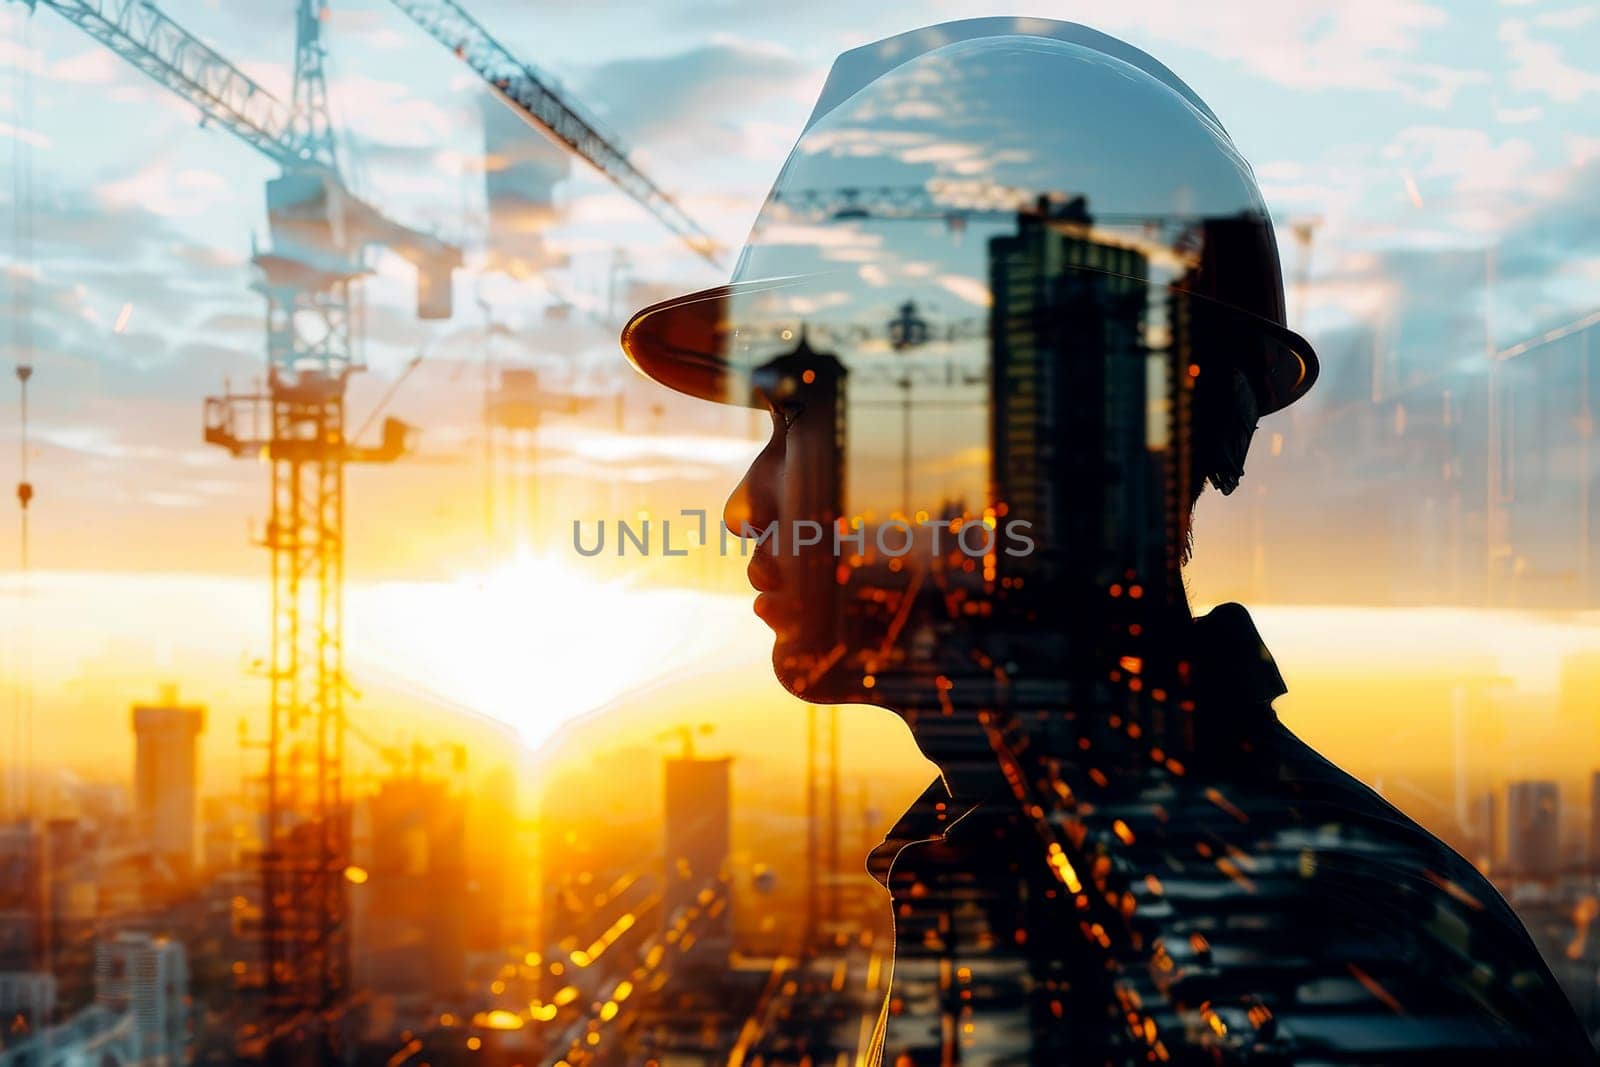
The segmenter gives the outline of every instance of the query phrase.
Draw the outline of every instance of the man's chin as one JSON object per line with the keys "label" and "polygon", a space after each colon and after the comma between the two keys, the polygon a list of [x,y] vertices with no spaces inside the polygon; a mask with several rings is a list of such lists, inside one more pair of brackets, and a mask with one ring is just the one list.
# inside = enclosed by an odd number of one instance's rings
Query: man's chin
{"label": "man's chin", "polygon": [[779,632],[774,637],[771,659],[773,671],[776,678],[786,691],[803,700],[815,700],[814,695],[806,693],[809,672],[803,664],[803,658],[795,655],[793,651],[793,643]]}
{"label": "man's chin", "polygon": [[781,686],[793,696],[810,703],[826,703],[830,700],[823,691],[827,686],[818,684],[820,680],[815,677],[814,658],[800,653],[796,650],[794,642],[781,634],[775,636],[771,660],[774,674]]}
{"label": "man's chin", "polygon": [[775,637],[771,660],[775,677],[785,690],[800,700],[814,704],[867,703],[862,693],[850,691],[839,668],[819,671],[818,656],[797,648],[795,643],[780,634]]}

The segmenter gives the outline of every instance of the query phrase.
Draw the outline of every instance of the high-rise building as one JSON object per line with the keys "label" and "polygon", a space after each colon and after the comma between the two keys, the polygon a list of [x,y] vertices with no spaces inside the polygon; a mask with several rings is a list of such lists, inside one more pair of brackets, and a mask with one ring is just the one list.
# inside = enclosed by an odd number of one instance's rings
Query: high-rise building
{"label": "high-rise building", "polygon": [[50,923],[48,936],[50,969],[57,982],[57,1008],[64,1013],[75,1012],[93,999],[94,949],[104,903],[109,903],[112,896],[104,891],[109,878],[100,861],[99,830],[84,818],[59,817],[48,820],[43,827],[48,870],[47,886]]}
{"label": "high-rise building", "polygon": [[727,866],[731,849],[730,759],[674,758],[665,762],[665,834],[666,884],[663,896],[663,919],[670,928],[693,910],[695,917],[690,924],[697,948],[692,962],[723,967],[732,948],[732,928]]}
{"label": "high-rise building", "polygon": [[164,686],[159,704],[132,706],[132,725],[136,739],[135,788],[135,815],[137,831],[153,855],[171,867],[174,873],[181,876],[193,869],[197,837],[196,811],[198,770],[197,740],[204,727],[205,708],[179,705],[176,685]]}
{"label": "high-rise building", "polygon": [[16,1031],[19,1020],[29,1030],[41,1029],[47,1024],[56,1008],[59,985],[54,975],[47,972],[32,971],[10,972],[0,971],[0,1018],[4,1019],[9,1029]]}
{"label": "high-rise building", "polygon": [[[1592,651],[1573,651],[1563,656],[1560,665],[1555,721],[1551,731],[1571,752],[1600,752],[1600,654]],[[1578,839],[1587,846],[1584,859],[1591,869],[1600,869],[1600,814],[1600,770],[1593,770],[1590,786],[1587,835]]]}
{"label": "high-rise building", "polygon": [[446,1003],[462,994],[470,907],[464,907],[469,885],[466,858],[466,810],[464,800],[441,781],[399,777],[387,780],[364,804],[369,841],[359,854],[368,877],[351,892],[356,929],[351,952],[359,983],[379,994],[423,997]]}
{"label": "high-rise building", "polygon": [[481,776],[466,806],[466,837],[465,864],[471,889],[466,929],[467,944],[474,951],[491,952],[502,949],[507,944],[508,920],[514,909],[511,874],[521,866],[515,836],[517,797],[517,779],[508,766],[502,763]]}
{"label": "high-rise building", "polygon": [[96,1005],[119,1015],[132,1014],[135,1040],[135,1063],[177,1066],[186,1062],[190,1038],[187,1001],[189,981],[187,957],[182,945],[167,938],[126,931],[96,947],[95,971]]}
{"label": "high-rise building", "polygon": [[1588,834],[1588,851],[1587,858],[1588,868],[1591,873],[1600,872],[1600,770],[1592,772],[1590,788],[1590,802]]}
{"label": "high-rise building", "polygon": [[1147,435],[1147,354],[1145,326],[1149,264],[1145,251],[1095,236],[1087,204],[1079,198],[1061,206],[1041,204],[1039,212],[1019,213],[1016,234],[991,238],[988,248],[991,294],[991,502],[1000,517],[1030,523],[1037,550],[1025,558],[1001,557],[1006,576],[1051,576],[1059,559],[1099,560],[1117,569],[1134,560],[1144,563],[1151,540],[1159,542],[1163,530]]}
{"label": "high-rise building", "polygon": [[1508,789],[1507,849],[1508,865],[1513,876],[1526,878],[1551,878],[1560,872],[1560,808],[1559,789],[1556,782],[1544,780],[1525,780],[1511,783]]}
{"label": "high-rise building", "polygon": [[[531,939],[544,949],[576,935],[581,947],[613,925],[623,913],[644,914],[663,884],[650,860],[662,853],[662,773],[658,751],[648,743],[632,742],[597,752],[586,760],[576,752],[563,753],[543,780],[538,808],[537,843],[528,853],[537,857],[538,933]],[[546,997],[566,983],[564,978],[545,969],[540,971]],[[639,923],[638,934],[655,933],[655,928]]]}
{"label": "high-rise building", "polygon": [[1469,858],[1480,870],[1487,872],[1495,871],[1499,861],[1500,815],[1497,795],[1491,790],[1480,795],[1473,804],[1470,823],[1473,843],[1472,852]]}
{"label": "high-rise building", "polygon": [[32,819],[19,819],[0,825],[0,972],[28,972],[42,969],[46,958],[48,927],[45,840],[41,827]]}

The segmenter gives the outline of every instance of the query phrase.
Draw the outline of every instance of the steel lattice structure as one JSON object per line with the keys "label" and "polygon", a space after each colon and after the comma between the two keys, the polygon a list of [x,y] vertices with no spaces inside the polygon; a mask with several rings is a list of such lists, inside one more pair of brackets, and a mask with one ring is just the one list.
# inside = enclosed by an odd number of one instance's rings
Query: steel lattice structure
{"label": "steel lattice structure", "polygon": [[240,1055],[275,1059],[337,1048],[348,983],[347,912],[344,873],[349,861],[349,816],[343,789],[344,686],[342,658],[343,466],[350,461],[392,461],[403,452],[403,436],[389,429],[380,448],[356,449],[345,439],[345,383],[355,364],[350,321],[350,284],[363,273],[362,254],[369,245],[389,246],[419,267],[419,309],[432,317],[448,316],[449,275],[462,259],[453,245],[396,223],[350,193],[339,172],[324,69],[320,0],[297,0],[293,97],[288,105],[146,0],[22,0],[32,9],[41,2],[199,110],[200,114],[281,166],[283,173],[266,187],[272,246],[256,252],[257,288],[266,299],[268,389],[261,394],[212,396],[205,406],[205,439],[239,456],[267,458],[271,466],[271,510],[262,542],[271,555],[272,616],[266,768],[262,783],[265,827],[259,859],[262,899],[259,933],[266,1018],[240,1046]]}
{"label": "steel lattice structure", "polygon": [[719,265],[715,242],[673,199],[632,163],[620,140],[581,112],[553,78],[516,57],[454,0],[392,0],[396,7],[473,69],[517,114],[583,159],[650,212],[690,248],[714,266]]}
{"label": "steel lattice structure", "polygon": [[145,0],[20,0],[31,9],[42,5],[72,22],[109,49],[194,105],[208,120],[218,124],[286,167],[301,162],[290,134],[291,110],[272,94]]}
{"label": "steel lattice structure", "polygon": [[[373,245],[395,251],[419,269],[418,317],[449,317],[451,273],[463,263],[459,247],[393,221],[351,192],[340,174],[336,134],[329,113],[321,30],[326,0],[297,0],[292,102],[285,103],[147,0],[15,0],[54,11],[197,109],[204,121],[226,130],[283,168],[267,186],[271,247],[255,250],[256,288],[266,298],[267,390],[217,396],[205,400],[204,438],[238,457],[267,459],[271,466],[271,511],[262,541],[271,554],[272,604],[269,717],[264,782],[266,827],[260,861],[263,896],[259,934],[267,1018],[239,1043],[240,1056],[274,1059],[339,1056],[341,1020],[349,991],[345,871],[349,861],[349,814],[343,784],[345,722],[342,629],[345,463],[395,461],[407,451],[404,425],[387,419],[380,444],[361,448],[345,438],[345,384],[357,364],[351,336],[350,287],[365,273],[364,252]],[[619,142],[582,115],[548,77],[516,59],[455,3],[396,2],[398,7],[472,66],[519,116],[592,165],[713,264],[714,242],[667,194],[630,162]]]}

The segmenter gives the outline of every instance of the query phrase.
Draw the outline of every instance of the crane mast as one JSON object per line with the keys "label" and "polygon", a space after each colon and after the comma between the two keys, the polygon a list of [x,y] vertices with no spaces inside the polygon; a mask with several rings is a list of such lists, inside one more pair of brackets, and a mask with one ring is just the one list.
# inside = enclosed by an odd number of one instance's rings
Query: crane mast
{"label": "crane mast", "polygon": [[327,9],[324,3],[298,2],[296,12],[296,41],[289,134],[300,158],[322,164],[334,172],[338,171],[335,134],[332,124],[325,70],[326,51],[320,33],[320,23]]}
{"label": "crane mast", "polygon": [[[349,818],[343,793],[344,693],[342,623],[346,379],[354,363],[349,288],[362,271],[358,256],[336,256],[345,249],[336,232],[340,183],[330,182],[320,167],[337,174],[320,35],[320,3],[297,0],[293,91],[289,135],[299,157],[320,165],[318,171],[287,170],[266,189],[274,248],[255,254],[259,290],[267,301],[268,388],[265,396],[224,398],[225,402],[270,408],[270,430],[265,451],[271,467],[270,512],[263,540],[270,554],[272,627],[264,837],[260,866],[263,898],[260,935],[267,1026],[254,1056],[275,1060],[274,1042],[299,1046],[292,1029],[338,1012],[349,982],[348,909],[343,874],[349,862]],[[337,1050],[339,1026],[311,1028],[309,1045]],[[326,227],[322,256],[303,229]],[[315,334],[303,329],[307,318],[318,324]]]}
{"label": "crane mast", "polygon": [[350,462],[391,462],[405,453],[405,428],[391,419],[378,447],[358,447],[345,438],[345,388],[349,373],[359,369],[352,343],[350,301],[368,246],[388,246],[418,268],[418,316],[448,318],[451,274],[461,263],[460,250],[438,238],[400,225],[351,193],[340,174],[326,82],[322,0],[297,0],[292,99],[288,105],[146,0],[20,0],[55,11],[282,169],[266,188],[270,243],[254,250],[255,287],[266,300],[267,375],[264,391],[206,398],[203,437],[239,457],[264,458],[271,466],[270,512],[262,540],[271,557],[272,619],[261,853],[260,972],[247,978],[263,995],[262,1024],[240,1030],[240,1058],[279,1061],[340,1058],[349,969],[345,871],[349,862],[349,814],[344,789],[343,563],[344,465]]}

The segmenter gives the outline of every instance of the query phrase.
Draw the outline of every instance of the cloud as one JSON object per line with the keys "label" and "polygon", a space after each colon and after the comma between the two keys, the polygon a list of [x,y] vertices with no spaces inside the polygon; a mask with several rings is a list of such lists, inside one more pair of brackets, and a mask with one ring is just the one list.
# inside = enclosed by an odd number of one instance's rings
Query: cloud
{"label": "cloud", "polygon": [[1519,108],[1501,107],[1496,108],[1494,115],[1496,122],[1507,125],[1518,125],[1538,122],[1545,116],[1544,108],[1537,105]]}
{"label": "cloud", "polygon": [[118,81],[124,70],[121,60],[103,47],[97,45],[82,52],[51,64],[46,74],[51,81],[83,85],[104,85]]}
{"label": "cloud", "polygon": [[[1163,43],[1235,64],[1272,83],[1300,90],[1349,89],[1397,94],[1430,108],[1446,108],[1464,87],[1488,82],[1487,71],[1422,59],[1433,38],[1449,29],[1454,13],[1445,5],[1416,0],[1349,0],[1335,5],[1322,0],[1220,0],[1202,4],[1187,0],[1145,0],[1135,5],[1122,0],[1080,0],[1069,6],[1057,5],[1061,16],[1145,45],[1161,57]],[[690,14],[698,22],[724,26],[736,24],[778,38],[800,35],[825,52],[866,43],[910,27],[913,21],[884,7],[882,16],[859,4],[828,0],[800,6],[783,0],[704,0]],[[992,14],[992,6],[980,0],[930,0],[914,21],[932,23]],[[1550,17],[1575,23],[1582,15],[1564,12]]]}
{"label": "cloud", "polygon": [[217,173],[176,164],[171,159],[157,156],[126,177],[101,183],[94,192],[101,205],[118,210],[136,206],[153,215],[164,217],[195,217],[211,211],[221,205],[235,203],[240,190]]}
{"label": "cloud", "polygon": [[20,39],[12,39],[9,32],[4,38],[0,38],[0,66],[9,70],[21,69],[26,72],[36,74],[42,71],[44,67],[42,53],[36,48],[27,47]]}
{"label": "cloud", "polygon": [[394,146],[432,149],[445,142],[462,119],[434,102],[419,96],[407,84],[356,74],[344,74],[331,81],[329,91],[340,129],[357,130],[369,142]]}
{"label": "cloud", "polygon": [[345,40],[359,36],[364,47],[386,52],[405,48],[414,38],[409,33],[402,33],[404,20],[396,17],[398,13],[380,10],[351,10],[341,7],[329,8],[327,26],[330,36]]}
{"label": "cloud", "polygon": [[1509,18],[1500,25],[1499,36],[1513,65],[1507,77],[1510,84],[1515,88],[1542,95],[1559,102],[1572,103],[1593,92],[1600,92],[1600,73],[1573,66],[1566,61],[1558,45],[1533,38],[1527,20]]}
{"label": "cloud", "polygon": [[1600,10],[1592,6],[1586,6],[1559,11],[1543,12],[1533,16],[1532,23],[1540,27],[1564,30],[1572,30],[1586,26],[1600,18]]}
{"label": "cloud", "polygon": [[1600,160],[1595,159],[1544,180],[1550,188],[1536,205],[1515,212],[1480,209],[1495,220],[1495,228],[1464,236],[1448,225],[1428,244],[1416,227],[1393,232],[1388,248],[1323,255],[1330,268],[1319,272],[1309,295],[1323,322],[1365,323],[1380,330],[1386,345],[1403,354],[1410,371],[1444,370],[1483,350],[1489,253],[1493,250],[1493,301],[1497,343],[1503,344],[1593,308],[1591,279],[1600,271]]}
{"label": "cloud", "polygon": [[1551,192],[1549,176],[1537,172],[1537,154],[1529,141],[1522,138],[1497,139],[1493,134],[1482,129],[1438,126],[1414,126],[1401,131],[1385,150],[1385,156],[1399,162],[1425,184],[1429,181],[1445,184],[1447,192],[1460,196],[1500,196],[1516,193],[1536,195]]}
{"label": "cloud", "polygon": [[1497,252],[1497,272],[1502,278],[1538,280],[1600,260],[1600,158],[1592,158],[1562,175],[1558,188],[1535,208],[1522,214],[1504,234]]}
{"label": "cloud", "polygon": [[[705,151],[744,153],[748,146],[744,126],[747,121],[771,121],[770,105],[775,99],[788,102],[799,119],[808,105],[819,74],[784,48],[724,39],[667,56],[615,60],[597,67],[586,81],[585,98],[596,101],[607,119],[620,126],[629,139],[650,146],[653,151]],[[761,134],[752,139],[764,152],[770,150],[771,138]]]}
{"label": "cloud", "polygon": [[18,127],[6,122],[0,122],[0,139],[11,140],[34,147],[43,148],[49,148],[53,146],[53,141],[46,135],[36,130]]}
{"label": "cloud", "polygon": [[[116,398],[168,391],[196,398],[239,364],[212,357],[249,350],[252,364],[260,365],[261,301],[246,288],[250,276],[241,256],[194,243],[143,203],[111,204],[73,195],[57,187],[40,187],[37,209],[42,221],[35,234],[35,275],[19,295],[31,304],[30,321],[41,377],[87,375],[76,387],[87,394],[104,389]],[[205,320],[226,314],[254,317],[254,328],[241,335],[208,329]],[[191,192],[215,184],[215,175],[202,174],[180,180]],[[112,330],[123,306],[132,305],[130,331],[118,336]],[[206,345],[204,358],[191,352],[192,345]],[[239,348],[208,343],[238,339]],[[17,278],[7,278],[7,289],[20,284]]]}
{"label": "cloud", "polygon": [[825,154],[858,158],[872,158],[893,155],[904,160],[907,153],[915,153],[933,142],[934,136],[930,131],[886,129],[872,126],[836,126],[813,131],[805,139],[800,151],[808,155]]}
{"label": "cloud", "polygon": [[[1074,5],[1070,17],[1101,30],[1172,43],[1244,65],[1251,72],[1277,84],[1301,90],[1352,89],[1398,93],[1431,107],[1445,107],[1463,86],[1489,80],[1483,71],[1425,62],[1418,58],[1428,37],[1443,30],[1451,20],[1444,8],[1417,0],[1349,0],[1335,5],[1319,0],[1279,0],[1270,4],[1252,0],[1226,0],[1201,5],[1188,0],[1153,0],[1135,5],[1119,0],[1094,0]],[[939,10],[950,15],[969,13],[967,0],[948,0]]]}
{"label": "cloud", "polygon": [[964,275],[940,275],[936,280],[941,287],[966,302],[979,307],[988,307],[992,305],[992,296],[988,284],[981,280]]}
{"label": "cloud", "polygon": [[924,163],[947,164],[958,164],[979,155],[984,151],[984,147],[976,144],[945,140],[901,151],[898,155],[902,162],[913,164]]}

